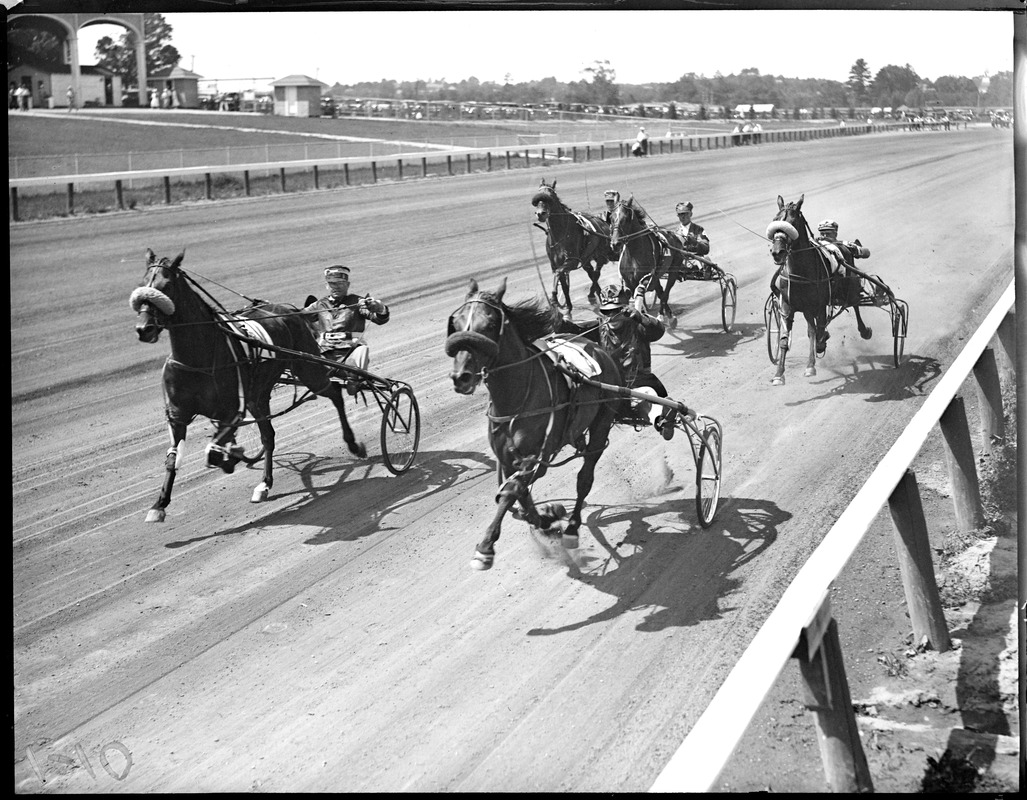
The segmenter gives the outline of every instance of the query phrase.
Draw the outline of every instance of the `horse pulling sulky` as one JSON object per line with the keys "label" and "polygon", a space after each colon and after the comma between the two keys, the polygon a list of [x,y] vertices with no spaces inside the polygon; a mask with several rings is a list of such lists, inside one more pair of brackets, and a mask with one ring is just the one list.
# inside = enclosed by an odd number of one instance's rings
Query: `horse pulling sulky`
{"label": "horse pulling sulky", "polygon": [[816,376],[815,358],[825,354],[829,337],[827,325],[848,308],[853,310],[861,339],[869,340],[873,330],[864,323],[860,311],[861,307],[887,308],[891,318],[894,366],[898,367],[901,362],[908,325],[908,305],[897,297],[879,277],[842,263],[841,254],[833,244],[811,240],[811,228],[802,213],[803,195],[796,201],[788,204],[778,195],[778,213],[765,232],[771,243],[771,256],[779,269],[771,282],[771,290],[764,307],[769,359],[778,367],[771,383],[778,386],[785,382],[784,371],[794,316],[797,311],[806,317],[810,347],[805,377]]}
{"label": "horse pulling sulky", "polygon": [[550,262],[553,275],[551,298],[554,305],[559,305],[558,290],[562,288],[567,310],[572,310],[569,272],[580,267],[585,271],[591,282],[588,297],[590,302],[594,302],[601,290],[599,280],[602,266],[614,258],[610,245],[610,230],[606,222],[596,215],[574,212],[560,200],[555,191],[556,183],[548,184],[542,179],[539,188],[531,199],[537,221],[535,225],[546,233],[546,252]]}
{"label": "horse pulling sulky", "polygon": [[[165,460],[165,476],[158,498],[148,513],[146,522],[163,522],[183,455],[183,446],[189,424],[199,415],[210,419],[217,427],[206,450],[206,464],[231,474],[239,463],[254,464],[263,459],[263,479],[252,492],[251,502],[266,501],[273,484],[273,458],[276,440],[272,419],[314,397],[328,398],[336,408],[344,439],[351,454],[366,458],[366,447],[357,441],[347,419],[340,376],[360,373],[366,391],[388,393],[383,410],[383,451],[387,467],[395,473],[408,469],[417,445],[420,418],[412,391],[404,384],[388,381],[322,357],[307,321],[295,306],[254,301],[244,309],[231,313],[201,296],[203,290],[181,266],[184,252],[173,259],[159,258],[147,248],[144,283],[131,293],[130,306],[138,315],[136,330],[140,342],[156,343],[162,331],[167,329],[172,350],[163,367],[162,378],[171,445]],[[385,427],[399,431],[414,442],[399,462],[386,451]],[[240,427],[254,423],[260,432],[261,452],[251,456],[236,441]],[[302,387],[302,395],[294,388],[294,401],[282,411],[272,414],[272,394],[283,386]]]}
{"label": "horse pulling sulky", "polygon": [[737,294],[737,285],[734,277],[724,271],[712,261],[687,250],[684,242],[675,232],[662,229],[647,223],[646,211],[632,197],[615,205],[610,218],[611,246],[615,252],[619,251],[618,265],[623,284],[631,291],[641,284],[646,294],[654,294],[652,305],[659,301],[659,318],[669,329],[677,326],[677,318],[670,304],[670,291],[677,281],[715,281],[720,284],[722,303],[722,323],[725,331],[729,332],[734,323]]}
{"label": "horse pulling sulky", "polygon": [[[562,541],[567,549],[577,548],[583,504],[593,485],[595,465],[607,447],[610,429],[617,423],[636,425],[638,421],[626,408],[628,397],[657,403],[669,409],[668,421],[687,433],[697,468],[697,509],[702,527],[712,524],[720,497],[722,430],[716,420],[695,415],[680,402],[626,389],[620,367],[600,346],[584,340],[579,346],[553,335],[558,315],[538,300],[525,301],[511,306],[504,303],[505,278],[494,292],[482,292],[472,278],[464,303],[449,317],[445,352],[453,359],[451,377],[456,393],[470,395],[483,382],[490,392],[489,441],[497,460],[498,509],[471,561],[475,569],[486,570],[492,567],[503,518],[518,503],[523,517],[533,528],[547,532],[563,524]],[[579,457],[584,460],[577,477],[575,504],[567,520],[558,504],[535,505],[530,488],[548,469]],[[553,461],[565,446],[572,446],[575,453],[560,463]]]}

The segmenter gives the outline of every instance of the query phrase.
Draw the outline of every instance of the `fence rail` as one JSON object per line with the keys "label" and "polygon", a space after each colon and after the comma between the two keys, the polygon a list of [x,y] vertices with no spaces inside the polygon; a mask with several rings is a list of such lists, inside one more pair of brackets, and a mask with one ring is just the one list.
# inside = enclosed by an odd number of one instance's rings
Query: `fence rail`
{"label": "fence rail", "polygon": [[997,336],[1011,363],[1016,364],[1012,318],[1015,286],[1012,282],[910,422],[785,591],[780,600],[691,731],[654,782],[650,792],[709,792],[790,658],[799,659],[806,691],[817,701],[807,703],[816,715],[822,758],[832,792],[870,791],[872,786],[857,731],[842,662],[837,628],[828,605],[828,592],[886,502],[896,527],[900,566],[915,639],[920,642],[924,636],[937,651],[950,647],[931,562],[931,552],[915,477],[909,468],[935,425],[940,425],[945,438],[957,520],[974,520],[981,508],[974,461],[962,399],[956,395],[971,373],[977,378],[979,390],[992,407],[1001,400],[997,377],[984,364],[994,364],[990,343]]}
{"label": "fence rail", "polygon": [[[371,182],[378,183],[380,169],[393,168],[396,178],[412,177],[418,168],[422,177],[427,177],[429,165],[445,167],[445,174],[454,175],[454,163],[465,162],[464,172],[472,172],[474,162],[483,163],[485,171],[492,171],[495,161],[509,169],[516,163],[526,166],[549,159],[572,162],[631,157],[631,141],[619,140],[550,143],[545,142],[482,148],[456,148],[447,150],[400,152],[379,156],[356,156],[336,157],[325,154],[312,158],[171,167],[9,178],[11,221],[19,221],[18,189],[32,190],[38,194],[66,194],[66,213],[75,214],[75,192],[84,186],[113,185],[117,209],[125,208],[123,195],[126,181],[136,185],[164,185],[164,204],[172,204],[172,179],[204,178],[206,199],[215,200],[213,175],[242,175],[246,195],[250,195],[250,176],[277,174],[284,193],[287,173],[314,173],[314,189],[319,188],[319,170],[342,170],[345,185],[350,185],[350,171],[357,169],[370,174]],[[913,123],[890,123],[772,130],[751,134],[716,133],[649,139],[649,155],[661,155],[741,146],[812,140],[911,129]]]}

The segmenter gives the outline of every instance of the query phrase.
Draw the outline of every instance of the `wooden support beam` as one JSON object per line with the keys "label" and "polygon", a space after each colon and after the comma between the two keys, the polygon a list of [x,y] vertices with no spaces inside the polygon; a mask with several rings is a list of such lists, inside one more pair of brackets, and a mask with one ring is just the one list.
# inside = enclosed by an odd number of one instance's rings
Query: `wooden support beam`
{"label": "wooden support beam", "polygon": [[940,653],[951,649],[951,643],[936,581],[927,526],[915,473],[908,469],[889,498],[889,506],[896,533],[895,542],[904,591],[915,643],[919,644],[925,637],[932,648]]}
{"label": "wooden support beam", "polygon": [[828,598],[826,594],[818,612],[803,631],[794,655],[799,662],[806,705],[813,713],[819,747],[829,791],[836,793],[873,792],[873,786],[866,758],[860,739],[844,667],[837,625],[831,616]]}
{"label": "wooden support beam", "polygon": [[981,499],[975,461],[963,399],[957,394],[940,417],[940,425],[943,435],[950,479],[952,486],[957,525],[961,531],[968,531],[983,527],[985,521]]}

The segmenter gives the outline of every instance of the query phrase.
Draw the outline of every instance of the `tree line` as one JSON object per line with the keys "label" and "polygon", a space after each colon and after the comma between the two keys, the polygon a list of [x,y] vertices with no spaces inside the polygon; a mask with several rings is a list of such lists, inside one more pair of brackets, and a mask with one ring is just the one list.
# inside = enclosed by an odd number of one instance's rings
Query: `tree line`
{"label": "tree line", "polygon": [[[978,77],[944,75],[933,81],[920,77],[911,65],[885,65],[874,73],[862,57],[853,64],[846,79],[794,78],[762,74],[755,66],[725,76],[718,71],[711,77],[689,71],[674,81],[635,85],[618,83],[610,61],[596,61],[582,70],[582,80],[561,83],[554,77],[514,83],[508,74],[502,83],[468,78],[459,81],[431,80],[336,83],[331,92],[357,96],[424,101],[513,103],[521,105],[551,103],[609,108],[650,103],[685,103],[732,108],[750,104],[771,104],[781,109],[878,107],[1011,107],[1013,102],[1013,72],[1002,72],[990,77],[984,86]],[[8,70],[27,59],[60,62],[62,44],[51,28],[33,26],[31,17],[24,25],[8,26]],[[177,65],[181,55],[171,42],[174,28],[158,13],[144,15],[146,65],[149,73]],[[124,87],[137,85],[134,36],[126,31],[116,42],[107,36],[98,41],[95,53],[97,65],[121,77]]]}

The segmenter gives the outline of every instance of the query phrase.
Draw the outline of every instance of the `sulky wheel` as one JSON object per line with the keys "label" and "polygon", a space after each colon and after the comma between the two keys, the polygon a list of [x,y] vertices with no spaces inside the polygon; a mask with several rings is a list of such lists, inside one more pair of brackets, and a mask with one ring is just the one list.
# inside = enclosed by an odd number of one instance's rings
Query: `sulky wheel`
{"label": "sulky wheel", "polygon": [[764,312],[768,353],[771,363],[776,365],[780,356],[781,344],[782,317],[780,307],[776,301],[775,295],[771,294],[766,301]]}
{"label": "sulky wheel", "polygon": [[730,332],[735,320],[737,292],[737,286],[735,280],[732,276],[728,275],[721,279],[722,301],[722,321],[725,332]]}
{"label": "sulky wheel", "polygon": [[894,365],[897,369],[900,365],[903,354],[908,322],[908,305],[903,301],[899,300],[895,300],[891,306],[892,331],[894,342]]}
{"label": "sulky wheel", "polygon": [[413,463],[418,448],[420,432],[420,416],[417,401],[409,386],[401,386],[395,389],[383,409],[380,442],[385,466],[394,474],[398,475],[408,470]]}
{"label": "sulky wheel", "polygon": [[700,525],[705,529],[712,524],[717,512],[720,496],[722,474],[721,469],[722,463],[721,434],[718,427],[712,425],[704,429],[696,463],[696,510]]}

